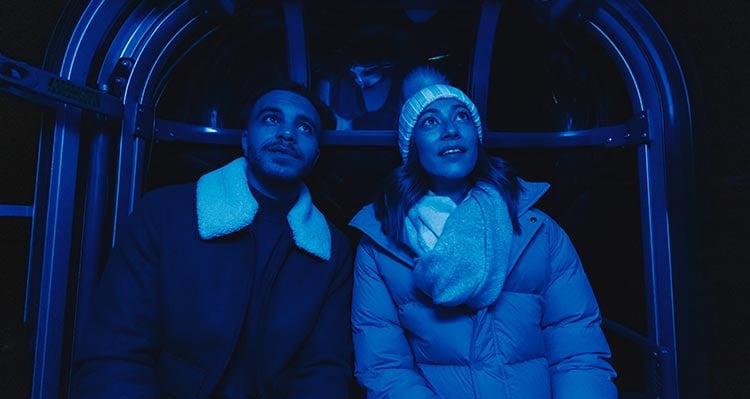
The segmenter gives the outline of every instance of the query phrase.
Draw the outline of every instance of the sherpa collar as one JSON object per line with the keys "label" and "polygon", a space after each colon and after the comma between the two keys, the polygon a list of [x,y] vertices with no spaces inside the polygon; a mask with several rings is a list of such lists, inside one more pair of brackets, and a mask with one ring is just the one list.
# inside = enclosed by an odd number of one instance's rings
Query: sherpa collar
{"label": "sherpa collar", "polygon": [[[196,198],[196,207],[199,233],[202,239],[207,240],[230,234],[251,225],[258,210],[258,203],[249,189],[246,175],[247,161],[241,157],[220,168],[204,175],[197,181]],[[313,204],[308,188],[303,184],[297,201],[288,213],[287,218],[296,245],[307,252],[327,261],[331,256],[331,236],[326,219]]]}

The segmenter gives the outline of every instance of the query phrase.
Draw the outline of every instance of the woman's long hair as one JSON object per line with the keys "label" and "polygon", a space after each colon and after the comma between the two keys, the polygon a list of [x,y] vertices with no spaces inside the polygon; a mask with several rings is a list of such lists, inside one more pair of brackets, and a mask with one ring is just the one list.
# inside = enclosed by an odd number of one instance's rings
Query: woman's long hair
{"label": "woman's long hair", "polygon": [[[397,243],[405,243],[404,228],[404,221],[409,211],[429,190],[430,178],[421,165],[413,140],[410,144],[409,155],[406,163],[397,168],[386,178],[382,195],[378,197],[374,203],[374,209],[376,217],[381,223],[381,229],[386,236]],[[517,174],[503,158],[489,156],[481,145],[478,148],[478,155],[476,165],[468,177],[471,181],[472,186],[479,182],[485,182],[495,187],[502,197],[506,201],[514,232],[520,234],[520,225],[518,221],[518,199],[521,189]]]}

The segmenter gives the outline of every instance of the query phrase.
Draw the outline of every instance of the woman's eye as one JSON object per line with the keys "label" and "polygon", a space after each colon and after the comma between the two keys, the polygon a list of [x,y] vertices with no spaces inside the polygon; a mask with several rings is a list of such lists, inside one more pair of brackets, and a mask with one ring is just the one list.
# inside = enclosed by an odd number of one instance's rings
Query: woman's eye
{"label": "woman's eye", "polygon": [[456,114],[456,120],[462,121],[463,120],[467,120],[469,119],[469,115],[468,112],[464,111],[462,111]]}
{"label": "woman's eye", "polygon": [[424,118],[421,123],[421,126],[426,127],[430,127],[435,125],[436,123],[437,125],[437,120],[433,117],[426,117],[428,118]]}

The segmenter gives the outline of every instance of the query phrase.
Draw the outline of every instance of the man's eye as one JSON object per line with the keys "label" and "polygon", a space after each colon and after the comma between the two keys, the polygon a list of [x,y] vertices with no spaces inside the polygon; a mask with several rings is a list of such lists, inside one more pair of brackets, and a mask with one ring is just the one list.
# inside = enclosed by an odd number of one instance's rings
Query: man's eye
{"label": "man's eye", "polygon": [[301,123],[303,124],[298,125],[297,129],[301,132],[305,133],[306,134],[312,134],[314,133],[314,129],[312,125],[305,123]]}
{"label": "man's eye", "polygon": [[462,121],[463,120],[467,120],[469,119],[469,115],[468,112],[464,111],[459,111],[456,116],[456,120]]}
{"label": "man's eye", "polygon": [[275,124],[279,123],[279,119],[276,115],[272,114],[268,114],[266,115],[265,115],[261,118],[262,122],[266,123],[267,124]]}

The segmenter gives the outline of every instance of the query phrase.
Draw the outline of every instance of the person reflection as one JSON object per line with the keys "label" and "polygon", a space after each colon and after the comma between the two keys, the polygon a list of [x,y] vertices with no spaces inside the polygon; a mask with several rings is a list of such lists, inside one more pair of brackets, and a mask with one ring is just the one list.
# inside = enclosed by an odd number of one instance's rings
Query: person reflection
{"label": "person reflection", "polygon": [[489,157],[482,146],[483,136],[482,124],[474,103],[460,90],[452,86],[434,70],[420,68],[408,76],[404,85],[407,99],[401,110],[398,127],[398,147],[403,162],[386,181],[383,194],[357,214],[349,224],[364,233],[356,251],[352,314],[356,377],[371,398],[503,398],[548,399],[552,398],[607,399],[617,397],[609,346],[600,327],[601,317],[595,297],[575,249],[565,232],[553,219],[533,206],[548,190],[548,184],[527,182],[519,178],[503,159]]}
{"label": "person reflection", "polygon": [[357,62],[349,64],[344,74],[330,76],[320,82],[320,96],[330,107],[336,118],[336,130],[342,130],[394,129],[401,100],[397,69],[391,61]]}

